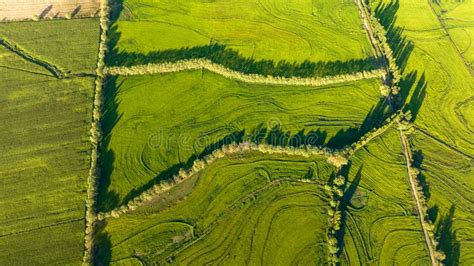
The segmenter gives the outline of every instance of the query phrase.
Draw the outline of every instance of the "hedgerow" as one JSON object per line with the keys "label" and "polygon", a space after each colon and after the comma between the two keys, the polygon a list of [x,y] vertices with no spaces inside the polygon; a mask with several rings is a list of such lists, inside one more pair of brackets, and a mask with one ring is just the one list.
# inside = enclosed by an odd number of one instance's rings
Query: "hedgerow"
{"label": "hedgerow", "polygon": [[256,74],[264,76],[284,77],[288,78],[295,77],[320,77],[349,74],[361,72],[369,72],[380,68],[382,64],[380,58],[372,57],[365,59],[357,59],[346,61],[341,61],[317,62],[305,61],[301,63],[283,61],[275,62],[272,60],[257,60],[241,56],[238,52],[228,48],[224,45],[216,43],[213,44],[189,48],[173,49],[161,51],[151,52],[144,54],[132,52],[117,52],[116,49],[112,49],[107,58],[108,64],[112,66],[124,66],[129,67],[137,65],[177,62],[184,60],[199,59],[206,59],[214,63],[244,74]]}
{"label": "hedgerow", "polygon": [[210,60],[201,58],[199,59],[182,60],[175,62],[168,62],[160,64],[156,64],[136,65],[128,67],[110,67],[106,68],[105,72],[110,75],[121,75],[125,76],[132,75],[141,75],[159,73],[168,73],[189,70],[204,69],[221,75],[227,78],[233,79],[244,82],[257,84],[280,85],[309,86],[321,86],[325,85],[372,78],[383,77],[386,73],[381,69],[377,69],[369,71],[364,71],[355,73],[315,78],[288,77],[278,76],[265,76],[257,74],[245,74],[225,67],[225,66],[214,63]]}
{"label": "hedgerow", "polygon": [[342,198],[344,194],[343,189],[347,179],[343,176],[339,175],[332,181],[332,185],[327,184],[324,188],[329,199],[329,207],[327,212],[328,216],[327,244],[328,246],[328,263],[331,265],[336,265],[339,261],[338,254],[340,250],[339,247],[340,245],[337,234],[339,233],[341,228],[342,212],[340,207]]}
{"label": "hedgerow", "polygon": [[408,139],[414,132],[414,128],[411,122],[411,116],[407,114],[399,123],[400,132],[402,139],[405,143],[405,152],[407,153],[408,159],[407,165],[411,181],[415,184],[416,191],[413,192],[417,194],[420,207],[419,211],[422,217],[421,221],[421,225],[426,232],[429,238],[427,244],[431,246],[430,250],[432,249],[434,253],[434,257],[436,260],[435,264],[443,265],[443,261],[447,258],[445,254],[439,247],[439,244],[435,237],[435,231],[434,221],[430,220],[430,216],[428,214],[428,196],[424,187],[421,181],[422,177],[422,169],[416,165],[413,154],[411,144]]}
{"label": "hedgerow", "polygon": [[98,57],[96,69],[96,75],[93,105],[92,122],[90,132],[90,139],[92,147],[91,152],[91,157],[89,174],[87,180],[87,189],[86,210],[85,221],[86,221],[83,264],[89,264],[92,258],[92,254],[94,223],[96,220],[95,203],[95,199],[97,195],[97,184],[96,180],[99,173],[98,165],[99,149],[101,137],[100,122],[102,105],[103,101],[102,96],[102,92],[105,62],[104,64],[108,24],[108,15],[109,9],[107,0],[100,0],[100,35]]}
{"label": "hedgerow", "polygon": [[66,74],[60,69],[53,64],[39,58],[33,56],[22,48],[16,44],[4,38],[0,39],[0,45],[4,46],[7,49],[17,54],[23,58],[29,61],[39,65],[45,68],[55,76],[53,77],[59,78],[57,79],[62,79],[66,77]]}

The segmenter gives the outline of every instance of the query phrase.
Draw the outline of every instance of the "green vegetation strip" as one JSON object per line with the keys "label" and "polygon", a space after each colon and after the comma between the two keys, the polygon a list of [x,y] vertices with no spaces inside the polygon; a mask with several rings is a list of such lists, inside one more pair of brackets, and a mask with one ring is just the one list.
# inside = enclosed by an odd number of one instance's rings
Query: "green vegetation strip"
{"label": "green vegetation strip", "polygon": [[256,74],[245,74],[232,70],[206,59],[196,59],[192,60],[185,60],[171,63],[139,65],[128,67],[109,67],[104,71],[110,75],[122,75],[122,76],[151,74],[176,72],[188,70],[193,70],[204,69],[234,80],[255,84],[280,85],[303,86],[321,86],[359,80],[379,77],[383,77],[385,74],[383,70],[379,69],[366,72],[362,72],[343,75],[320,77],[322,78],[306,78],[292,77],[288,78],[284,77],[264,76]]}
{"label": "green vegetation strip", "polygon": [[93,106],[90,133],[91,149],[89,174],[87,180],[87,192],[85,220],[85,236],[83,262],[85,264],[90,264],[92,259],[94,224],[96,219],[95,202],[97,195],[97,176],[99,175],[100,171],[97,166],[98,164],[99,148],[101,137],[100,123],[101,115],[103,93],[102,92],[104,73],[104,63],[108,24],[108,19],[107,17],[109,12],[107,0],[100,0],[99,20],[100,30],[98,53],[98,58],[96,68],[96,76],[94,90]]}
{"label": "green vegetation strip", "polygon": [[39,65],[47,69],[55,77],[59,79],[62,79],[66,77],[65,73],[57,67],[56,66],[41,59],[32,55],[17,45],[12,42],[5,39],[0,39],[0,44],[9,50],[17,54],[23,58],[31,62]]}

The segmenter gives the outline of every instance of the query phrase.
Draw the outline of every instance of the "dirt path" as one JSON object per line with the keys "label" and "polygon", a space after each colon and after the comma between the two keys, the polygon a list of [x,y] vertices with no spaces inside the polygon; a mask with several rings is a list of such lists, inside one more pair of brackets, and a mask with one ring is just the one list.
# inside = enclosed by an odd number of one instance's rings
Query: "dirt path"
{"label": "dirt path", "polygon": [[412,155],[411,150],[409,146],[408,140],[405,135],[401,128],[399,130],[400,138],[402,145],[403,151],[405,158],[407,167],[407,171],[409,178],[411,189],[412,195],[415,201],[418,215],[420,223],[429,252],[432,265],[436,265],[437,260],[435,257],[435,248],[431,238],[429,235],[427,230],[424,225],[426,219],[424,214],[422,210],[422,206],[420,202],[420,197],[417,191],[417,184],[416,177],[413,176],[411,170]]}
{"label": "dirt path", "polygon": [[99,0],[0,0],[0,21],[21,20],[38,19],[55,18],[59,18],[67,16],[74,17],[84,17],[97,16],[99,11]]}
{"label": "dirt path", "polygon": [[[405,157],[410,186],[412,195],[415,201],[416,208],[426,244],[428,248],[430,258],[432,266],[438,265],[438,261],[435,256],[435,245],[427,230],[425,226],[425,214],[422,210],[422,205],[420,199],[420,195],[418,194],[416,177],[413,176],[411,169],[412,155],[408,140],[405,135],[403,131],[400,127],[400,122],[398,122],[400,138],[402,144],[403,152]],[[362,0],[356,0],[367,32],[370,36],[371,42],[375,47],[373,48],[377,51],[382,51],[381,47],[377,47],[377,42],[371,40],[375,40],[374,32],[370,25],[368,11],[365,6],[362,2]],[[394,107],[391,96],[389,99],[390,106]],[[386,65],[387,71],[391,71],[387,63]],[[384,57],[384,63],[388,62],[387,58]]]}

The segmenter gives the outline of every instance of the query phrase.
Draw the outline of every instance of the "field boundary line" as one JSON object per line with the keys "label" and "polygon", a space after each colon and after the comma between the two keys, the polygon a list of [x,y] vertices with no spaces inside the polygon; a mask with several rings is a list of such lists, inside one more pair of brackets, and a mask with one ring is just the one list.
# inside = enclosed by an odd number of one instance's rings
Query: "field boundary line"
{"label": "field boundary line", "polygon": [[18,71],[35,75],[45,76],[46,77],[50,77],[52,76],[46,73],[33,71],[25,69],[14,67],[12,67],[4,65],[0,65],[0,68],[8,69],[9,70]]}
{"label": "field boundary line", "polygon": [[22,58],[32,63],[40,66],[48,70],[52,75],[58,79],[62,79],[66,77],[66,74],[59,68],[53,64],[46,61],[36,56],[34,56],[30,53],[26,51],[15,43],[8,40],[2,37],[1,39],[0,37],[0,45],[1,45],[12,52],[16,54]]}
{"label": "field boundary line", "polygon": [[87,197],[85,203],[85,231],[84,244],[83,265],[90,265],[93,254],[93,243],[94,223],[97,219],[97,215],[95,211],[95,202],[97,195],[97,178],[100,171],[97,166],[99,154],[99,144],[101,137],[100,123],[102,103],[102,91],[104,74],[106,45],[108,25],[109,21],[108,16],[109,9],[108,4],[108,0],[100,0],[99,5],[99,26],[100,34],[99,38],[98,55],[96,70],[96,76],[94,90],[91,127],[90,130],[91,152],[89,173],[87,179]]}
{"label": "field boundary line", "polygon": [[280,85],[305,86],[321,86],[375,78],[384,77],[386,72],[382,69],[378,69],[350,74],[339,75],[314,78],[307,78],[293,77],[289,78],[283,77],[265,76],[257,74],[246,74],[236,71],[230,69],[206,59],[191,59],[187,60],[181,60],[176,62],[172,62],[157,64],[153,64],[137,65],[129,67],[105,67],[105,73],[109,75],[118,75],[127,76],[179,72],[189,70],[199,70],[204,69],[230,79],[253,84]]}
{"label": "field boundary line", "polygon": [[78,217],[80,218],[76,218],[64,221],[61,221],[53,224],[47,225],[42,226],[26,230],[15,232],[10,233],[2,235],[0,235],[0,238],[6,237],[14,235],[22,234],[34,231],[52,227],[63,225],[71,223],[80,221],[84,219],[83,217]]}
{"label": "field boundary line", "polygon": [[474,159],[474,156],[468,154],[462,151],[457,148],[433,135],[424,129],[419,127],[420,126],[413,125],[414,128],[421,133],[435,141],[449,149],[459,154],[472,160]]}
{"label": "field boundary line", "polygon": [[69,18],[65,17],[67,16],[57,17],[50,17],[40,18],[36,19],[30,18],[12,19],[0,20],[0,24],[16,23],[27,22],[35,22],[54,21],[58,21],[63,20],[68,21],[72,20],[91,19],[96,19],[101,17],[98,15],[78,15],[80,16],[76,16]]}

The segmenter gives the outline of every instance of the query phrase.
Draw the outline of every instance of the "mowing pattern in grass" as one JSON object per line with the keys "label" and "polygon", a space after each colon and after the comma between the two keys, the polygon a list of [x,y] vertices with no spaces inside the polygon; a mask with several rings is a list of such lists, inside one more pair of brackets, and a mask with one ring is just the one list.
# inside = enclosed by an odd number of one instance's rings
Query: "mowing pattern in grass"
{"label": "mowing pattern in grass", "polygon": [[[0,156],[0,251],[0,264],[57,264],[80,263],[82,258],[84,235],[84,219],[85,181],[89,167],[89,150],[90,145],[88,135],[90,124],[93,79],[87,77],[58,80],[42,67],[27,61],[3,47],[0,50],[1,65],[0,70],[0,148],[2,152]],[[25,37],[37,38],[34,34],[24,33],[23,40],[27,43],[33,43]],[[45,27],[42,21],[34,25],[29,24],[32,29]],[[62,48],[62,56],[78,56]],[[9,23],[12,32],[23,23]],[[97,46],[96,38],[87,41],[90,47]],[[58,51],[58,46],[49,46],[49,54]],[[81,69],[84,62],[80,60],[75,69]],[[94,56],[90,56],[89,65],[94,66]],[[84,20],[83,26],[90,26],[90,21]],[[68,21],[57,21],[65,24],[62,28],[67,28]],[[84,30],[73,32],[69,33],[80,35]],[[89,30],[97,33],[97,29],[93,28]],[[49,43],[54,43],[56,39],[50,39]]]}
{"label": "mowing pattern in grass", "polygon": [[378,111],[371,113],[372,108],[379,110],[384,108],[373,107],[379,102],[379,81],[375,79],[347,83],[329,87],[301,87],[252,85],[236,82],[206,71],[191,71],[162,75],[138,76],[121,78],[111,77],[108,82],[103,125],[105,137],[102,155],[102,186],[100,190],[103,210],[110,210],[123,200],[127,200],[149,187],[151,181],[170,177],[180,168],[188,168],[196,156],[204,155],[225,142],[239,141],[250,138],[253,142],[261,142],[266,137],[267,143],[284,146],[288,144],[298,146],[303,143],[316,145],[325,143],[335,147],[354,142],[364,130],[371,128],[372,124],[363,122],[365,117],[372,122],[376,120]]}
{"label": "mowing pattern in grass", "polygon": [[[403,1],[394,1],[376,9],[377,13],[385,27],[391,28],[391,44],[397,44],[397,51],[406,50],[399,58],[403,68],[402,94],[409,99],[408,109],[412,110],[417,131],[413,142],[419,166],[421,164],[423,182],[428,193],[431,219],[436,221],[436,234],[439,239],[441,249],[446,253],[448,265],[473,264],[474,245],[472,243],[473,211],[473,200],[472,196],[474,188],[472,165],[474,146],[472,136],[474,132],[474,79],[437,18],[436,14],[427,1]],[[376,1],[372,4],[375,9],[380,1]],[[416,9],[416,16],[412,15]]]}
{"label": "mowing pattern in grass", "polygon": [[377,138],[364,149],[360,150],[351,158],[348,173],[348,184],[344,192],[343,207],[345,211],[343,221],[345,225],[343,229],[344,237],[343,252],[341,256],[343,264],[364,265],[371,263],[381,265],[395,264],[404,265],[428,265],[430,261],[418,218],[416,213],[414,201],[410,191],[404,158],[401,152],[401,145],[397,130],[389,129],[385,134]]}
{"label": "mowing pattern in grass", "polygon": [[[335,172],[335,168],[326,163],[324,158],[307,158],[295,156],[267,155],[249,153],[220,159],[191,179],[173,188],[168,195],[119,218],[109,220],[103,231],[98,235],[97,240],[100,245],[96,258],[104,261],[131,263],[140,261],[152,263],[162,263],[169,261],[180,264],[191,264],[202,265],[208,263],[249,264],[285,264],[296,263],[305,265],[325,263],[326,248],[323,243],[325,237],[327,200],[324,195],[322,186]],[[312,182],[302,182],[303,178]]]}
{"label": "mowing pattern in grass", "polygon": [[95,65],[91,62],[95,62],[97,57],[97,46],[99,30],[97,19],[82,19],[66,21],[60,20],[36,22],[24,22],[0,23],[0,39],[4,38],[15,43],[20,47],[45,61],[57,66],[61,69],[73,73],[84,73],[93,74]]}
{"label": "mowing pattern in grass", "polygon": [[372,51],[362,26],[355,3],[351,1],[277,1],[271,0],[233,1],[212,1],[134,0],[127,0],[123,11],[116,25],[120,36],[118,47],[121,51],[145,53],[153,51],[208,45],[212,43],[219,43],[239,51],[243,56],[258,59],[297,61],[323,61],[361,59],[371,55]]}

